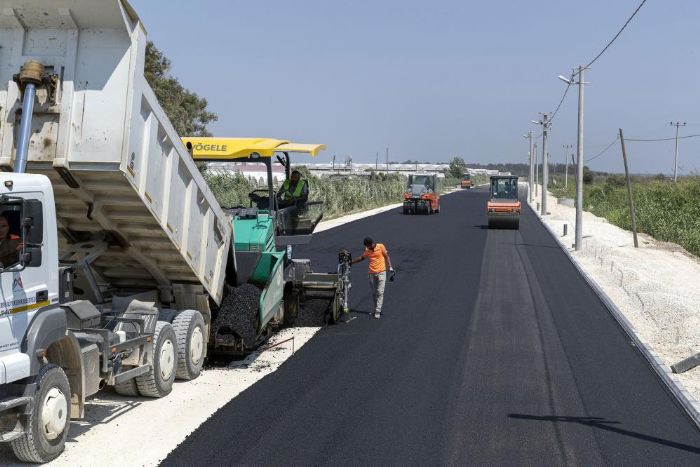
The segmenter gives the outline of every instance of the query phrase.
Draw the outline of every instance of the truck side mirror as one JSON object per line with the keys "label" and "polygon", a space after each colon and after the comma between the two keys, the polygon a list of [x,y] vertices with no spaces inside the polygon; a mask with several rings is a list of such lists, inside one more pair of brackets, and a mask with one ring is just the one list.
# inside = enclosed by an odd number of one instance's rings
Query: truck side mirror
{"label": "truck side mirror", "polygon": [[22,211],[23,215],[22,220],[22,228],[25,233],[25,237],[23,240],[26,244],[33,245],[41,245],[43,242],[43,211],[41,201],[34,199],[25,199],[23,203]]}
{"label": "truck side mirror", "polygon": [[37,246],[26,246],[21,256],[21,263],[23,267],[37,267],[41,266],[42,258],[42,254],[41,247]]}

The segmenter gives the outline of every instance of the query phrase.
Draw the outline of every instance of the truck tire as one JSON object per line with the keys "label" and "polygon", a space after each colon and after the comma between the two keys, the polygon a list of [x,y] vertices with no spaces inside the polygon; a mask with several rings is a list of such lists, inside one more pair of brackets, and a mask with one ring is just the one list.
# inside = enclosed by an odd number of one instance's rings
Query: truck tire
{"label": "truck tire", "polygon": [[197,378],[201,372],[205,355],[205,343],[206,339],[205,330],[205,322],[200,312],[195,310],[186,310],[176,316],[172,323],[175,334],[177,338],[178,354],[178,360],[176,377],[179,379],[188,380]]}
{"label": "truck tire", "polygon": [[173,383],[176,375],[178,350],[177,349],[177,338],[171,324],[163,321],[158,321],[154,332],[153,345],[153,358],[150,371],[143,375],[136,377],[136,382],[139,392],[142,396],[159,398],[167,395],[171,392]]}
{"label": "truck tire", "polygon": [[16,457],[23,462],[40,463],[48,462],[56,458],[63,452],[70,425],[70,389],[69,382],[62,368],[53,364],[47,364],[40,369],[37,378],[37,391],[34,397],[34,406],[28,418],[24,434],[11,442],[12,448]]}
{"label": "truck tire", "polygon": [[114,384],[114,389],[116,393],[122,396],[131,397],[140,395],[139,393],[135,378],[126,381],[115,385]]}

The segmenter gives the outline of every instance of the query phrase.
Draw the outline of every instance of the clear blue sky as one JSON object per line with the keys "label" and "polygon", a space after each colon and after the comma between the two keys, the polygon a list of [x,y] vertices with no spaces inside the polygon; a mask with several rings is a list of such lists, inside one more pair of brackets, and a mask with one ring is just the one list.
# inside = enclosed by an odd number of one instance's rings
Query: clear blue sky
{"label": "clear blue sky", "polygon": [[[173,72],[183,84],[207,99],[220,120],[210,127],[216,136],[268,136],[297,141],[327,143],[328,149],[318,160],[324,162],[351,154],[354,161],[374,162],[375,153],[389,146],[391,160],[447,160],[458,154],[468,162],[526,161],[528,147],[522,135],[535,126],[528,123],[543,111],[553,111],[566,85],[555,78],[588,61],[599,52],[639,4],[639,0],[593,0],[581,1],[543,0],[441,1],[297,0],[175,2],[162,0],[131,0],[155,44],[173,61]],[[700,134],[700,3],[696,0],[649,0],[619,39],[587,73],[585,156],[592,157],[612,141],[622,126],[626,137],[670,137],[675,134],[668,122],[678,120],[690,123],[681,133]],[[673,172],[673,141],[657,143],[628,143],[633,172]],[[553,125],[549,151],[554,160],[563,160],[562,144],[576,144],[576,91],[573,87]],[[680,164],[684,172],[700,172],[700,138],[681,141]],[[588,165],[597,170],[621,171],[622,165],[618,145]]]}

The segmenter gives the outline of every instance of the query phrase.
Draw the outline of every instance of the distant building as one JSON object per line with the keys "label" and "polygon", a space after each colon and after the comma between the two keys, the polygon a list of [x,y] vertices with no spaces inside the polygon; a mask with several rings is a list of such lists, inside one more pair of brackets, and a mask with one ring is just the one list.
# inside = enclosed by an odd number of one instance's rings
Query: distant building
{"label": "distant building", "polygon": [[413,173],[432,173],[441,174],[450,167],[448,164],[424,164],[420,163],[416,164],[402,164],[390,163],[388,169],[386,163],[373,164],[375,163],[356,163],[352,162],[348,164],[336,164],[324,163],[306,164],[307,168],[315,175],[344,174],[358,174],[368,173],[373,171],[379,173],[398,173],[407,175]]}

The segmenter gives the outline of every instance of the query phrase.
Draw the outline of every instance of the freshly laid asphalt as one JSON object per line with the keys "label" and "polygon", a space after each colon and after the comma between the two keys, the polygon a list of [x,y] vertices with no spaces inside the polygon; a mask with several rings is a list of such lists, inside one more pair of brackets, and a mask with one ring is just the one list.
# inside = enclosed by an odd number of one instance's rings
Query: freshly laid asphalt
{"label": "freshly laid asphalt", "polygon": [[386,245],[397,271],[396,282],[387,283],[382,320],[370,319],[370,292],[366,277],[366,262],[353,267],[350,322],[324,328],[279,369],[224,406],[171,453],[162,465],[614,465],[700,465],[700,433],[534,214],[526,207],[518,230],[487,230],[485,214],[486,192],[473,189],[443,197],[441,214],[406,216],[394,210],[317,234],[310,246],[295,248],[295,257],[310,257],[316,271],[334,271],[338,251],[344,247],[359,255],[363,237],[370,236]]}

